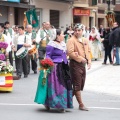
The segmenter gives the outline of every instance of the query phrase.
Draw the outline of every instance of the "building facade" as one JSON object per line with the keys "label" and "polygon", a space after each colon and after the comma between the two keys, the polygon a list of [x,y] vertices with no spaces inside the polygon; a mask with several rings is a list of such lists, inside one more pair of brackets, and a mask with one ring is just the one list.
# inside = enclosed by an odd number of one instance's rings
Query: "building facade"
{"label": "building facade", "polygon": [[56,28],[60,28],[64,30],[65,30],[67,26],[71,26],[72,20],[72,5],[73,1],[71,0],[66,0],[68,1],[64,0],[35,0],[30,4],[35,5],[37,12],[38,17],[40,24],[40,28],[42,23],[42,22],[49,21],[51,24],[52,25],[56,27]]}
{"label": "building facade", "polygon": [[31,8],[35,8],[35,7],[34,5],[30,5],[29,2],[29,0],[20,0],[22,1],[18,0],[0,0],[0,24],[4,23],[5,21],[9,21],[12,27],[12,25],[23,25],[24,13],[26,11]]}
{"label": "building facade", "polygon": [[116,20],[120,25],[120,0],[116,0],[116,3],[114,11],[115,11],[115,16]]}
{"label": "building facade", "polygon": [[[98,29],[101,24],[105,27],[107,26],[106,16],[106,12],[108,8],[107,1],[108,0],[76,0],[74,1],[73,18],[73,23],[74,25],[77,21],[78,22],[82,23],[91,28],[92,26],[96,26]],[[115,0],[111,0],[111,9],[114,10],[115,5],[115,1],[114,3]]]}

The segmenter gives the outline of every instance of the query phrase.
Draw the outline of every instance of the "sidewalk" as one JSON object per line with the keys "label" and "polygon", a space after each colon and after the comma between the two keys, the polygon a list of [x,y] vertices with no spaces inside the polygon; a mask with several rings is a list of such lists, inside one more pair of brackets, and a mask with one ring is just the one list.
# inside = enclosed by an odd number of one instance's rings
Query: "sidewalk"
{"label": "sidewalk", "polygon": [[109,64],[107,65],[102,65],[102,62],[104,61],[100,60],[98,61],[92,61],[92,66],[90,70],[87,70],[87,77],[85,86],[85,90],[90,91],[94,91],[94,92],[112,95],[119,95],[120,97],[120,66],[114,66]]}

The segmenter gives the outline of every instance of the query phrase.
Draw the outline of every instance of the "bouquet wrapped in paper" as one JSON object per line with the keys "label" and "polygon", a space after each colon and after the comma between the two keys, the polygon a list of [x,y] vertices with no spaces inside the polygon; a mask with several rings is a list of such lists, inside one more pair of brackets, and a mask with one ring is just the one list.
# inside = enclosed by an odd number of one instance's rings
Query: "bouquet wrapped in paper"
{"label": "bouquet wrapped in paper", "polygon": [[42,84],[45,85],[46,83],[46,79],[49,72],[50,74],[50,70],[53,68],[54,64],[52,60],[47,58],[40,61],[41,70],[43,70],[43,72],[44,76],[43,74]]}

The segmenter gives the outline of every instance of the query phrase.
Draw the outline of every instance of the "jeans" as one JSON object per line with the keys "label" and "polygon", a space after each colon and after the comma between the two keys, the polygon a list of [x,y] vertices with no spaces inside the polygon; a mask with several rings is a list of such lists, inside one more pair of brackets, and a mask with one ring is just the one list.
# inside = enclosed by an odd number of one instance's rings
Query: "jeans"
{"label": "jeans", "polygon": [[116,58],[116,64],[120,64],[120,54],[119,56],[120,52],[120,47],[114,47],[112,48],[116,48],[115,56]]}

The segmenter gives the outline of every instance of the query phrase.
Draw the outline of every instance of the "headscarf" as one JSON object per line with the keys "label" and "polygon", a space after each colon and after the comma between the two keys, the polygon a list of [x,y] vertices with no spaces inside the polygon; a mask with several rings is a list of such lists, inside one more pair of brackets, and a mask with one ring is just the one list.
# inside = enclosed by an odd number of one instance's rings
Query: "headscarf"
{"label": "headscarf", "polygon": [[[91,27],[95,29],[95,34],[97,35],[96,37],[99,41],[100,39],[100,34],[96,27],[95,26]],[[91,36],[92,32],[92,30],[90,33]]]}
{"label": "headscarf", "polygon": [[82,29],[83,31],[83,36],[85,33],[85,25],[84,25],[80,23],[76,23],[74,27],[74,29],[78,28],[76,29]]}

